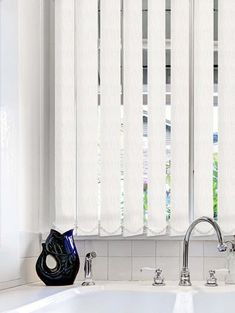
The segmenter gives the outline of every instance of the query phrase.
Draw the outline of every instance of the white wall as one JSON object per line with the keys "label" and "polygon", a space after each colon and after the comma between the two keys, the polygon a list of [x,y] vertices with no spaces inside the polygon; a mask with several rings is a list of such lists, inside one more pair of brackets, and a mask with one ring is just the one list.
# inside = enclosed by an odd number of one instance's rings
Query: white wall
{"label": "white wall", "polygon": [[35,263],[41,249],[39,230],[48,230],[50,218],[49,203],[50,186],[49,181],[49,152],[50,88],[50,67],[49,57],[51,52],[50,41],[50,9],[51,1],[45,0],[0,0],[0,60],[1,138],[1,192],[0,237],[0,289],[14,285],[37,280],[34,269]]}
{"label": "white wall", "polygon": [[50,14],[50,1],[46,0],[19,0],[19,7],[19,80],[20,102],[20,201],[20,239],[21,273],[24,282],[28,283],[36,280],[35,267],[35,263],[41,249],[39,231],[48,230],[50,218],[49,201],[50,188],[49,183],[49,154],[50,145],[49,141],[50,99]]}
{"label": "white wall", "polygon": [[20,107],[20,175],[21,179],[20,186],[20,207],[21,211],[20,218],[20,229],[23,231],[38,232],[39,228],[39,223],[40,187],[40,104],[41,100],[40,89],[40,63],[41,59],[40,52],[40,1],[36,0],[21,0],[19,3],[19,81]]}
{"label": "white wall", "polygon": [[1,128],[0,139],[1,149],[0,162],[0,174],[1,179],[0,190],[0,265],[0,288],[8,281],[18,280],[20,278],[19,269],[19,243],[17,230],[18,228],[19,205],[18,200],[18,175],[19,147],[18,143],[19,123],[19,103],[18,84],[19,80],[18,75],[18,13],[17,15],[18,6],[17,0],[0,1],[0,122]]}

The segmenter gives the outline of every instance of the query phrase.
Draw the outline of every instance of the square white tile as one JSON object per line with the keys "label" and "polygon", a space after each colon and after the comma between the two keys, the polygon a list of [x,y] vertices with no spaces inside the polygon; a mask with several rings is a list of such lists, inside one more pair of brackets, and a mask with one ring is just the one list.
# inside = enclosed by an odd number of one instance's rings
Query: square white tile
{"label": "square white tile", "polygon": [[178,280],[179,278],[179,257],[156,257],[156,268],[161,268],[163,271],[162,275],[165,277],[166,283],[167,281]]}
{"label": "square white tile", "polygon": [[108,252],[108,243],[105,239],[105,241],[95,240],[86,240],[85,243],[85,255],[90,252],[95,251],[97,255],[97,257],[102,257],[106,256],[107,258]]}
{"label": "square white tile", "polygon": [[204,241],[204,256],[207,257],[220,257],[224,258],[226,256],[226,252],[219,252],[217,248],[218,244],[218,242],[216,241]]}
{"label": "square white tile", "polygon": [[41,247],[40,237],[38,233],[25,232],[21,231],[23,232],[20,232],[20,256],[23,258],[28,257],[26,258],[34,257],[38,256],[40,253],[42,248]]}
{"label": "square white tile", "polygon": [[37,275],[35,268],[36,263],[37,259],[36,257],[31,257],[33,258],[22,258],[20,261],[20,268],[21,276],[25,284],[36,282],[41,280],[39,278]]}
{"label": "square white tile", "polygon": [[[203,279],[203,268],[204,264],[203,257],[189,257],[189,267],[192,284],[193,284],[193,281],[202,281]],[[182,266],[180,262],[180,270]]]}
{"label": "square white tile", "polygon": [[77,250],[77,251],[79,255],[79,257],[84,257],[85,255],[85,241],[83,240],[76,240],[75,243]]}
{"label": "square white tile", "polygon": [[179,249],[180,251],[179,241],[175,240],[162,240],[156,242],[156,256],[162,257],[169,256],[179,256]]}
{"label": "square white tile", "polygon": [[108,258],[106,257],[97,257],[92,261],[93,263],[93,275],[94,281],[99,280],[107,280],[108,276]]}
{"label": "square white tile", "polygon": [[83,281],[84,279],[84,258],[80,258],[80,268],[76,278],[76,281]]}
{"label": "square white tile", "polygon": [[[189,256],[196,257],[203,257],[203,241],[190,241],[189,248]],[[184,255],[183,254],[183,242],[184,241],[180,242],[180,256]]]}
{"label": "square white tile", "polygon": [[[107,275],[108,269],[107,271],[107,266],[108,260],[107,262],[107,257],[96,257],[92,262],[93,275],[94,281],[99,280],[107,280]],[[79,284],[84,281],[84,258],[80,258],[80,268],[76,278],[76,283]]]}
{"label": "square white tile", "polygon": [[131,241],[127,240],[128,241],[124,240],[114,240],[108,242],[108,255],[112,257],[119,256],[131,256],[132,249],[131,245]]}
{"label": "square white tile", "polygon": [[132,270],[131,257],[109,257],[108,262],[108,280],[111,280],[118,281],[116,280],[125,281],[131,280],[132,276]]}
{"label": "square white tile", "polygon": [[155,254],[155,247],[156,249],[155,241],[153,240],[133,240],[132,243],[132,256],[136,256],[139,257],[143,256],[147,257],[153,256],[154,258]]}
{"label": "square white tile", "polygon": [[[204,280],[206,280],[209,275],[209,270],[214,270],[224,268],[226,267],[226,258],[214,257],[204,257]],[[216,276],[218,280],[223,281],[224,281],[225,276],[222,274],[217,273]]]}
{"label": "square white tile", "polygon": [[153,280],[154,275],[154,271],[142,271],[141,273],[140,269],[144,267],[150,267],[155,268],[155,257],[133,257],[132,260],[132,280]]}

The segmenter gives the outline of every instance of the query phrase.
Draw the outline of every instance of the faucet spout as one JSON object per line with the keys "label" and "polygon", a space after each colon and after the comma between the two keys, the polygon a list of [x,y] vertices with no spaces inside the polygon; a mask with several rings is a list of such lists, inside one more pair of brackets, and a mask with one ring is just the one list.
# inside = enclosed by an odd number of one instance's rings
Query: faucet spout
{"label": "faucet spout", "polygon": [[227,246],[224,242],[220,228],[218,224],[212,219],[208,217],[204,216],[193,221],[186,232],[183,243],[183,263],[180,280],[179,285],[182,286],[191,286],[190,275],[190,273],[188,267],[188,260],[189,242],[191,234],[196,225],[202,222],[207,222],[212,225],[216,233],[218,240],[219,244],[218,245],[218,252],[222,252],[226,251],[227,247]]}

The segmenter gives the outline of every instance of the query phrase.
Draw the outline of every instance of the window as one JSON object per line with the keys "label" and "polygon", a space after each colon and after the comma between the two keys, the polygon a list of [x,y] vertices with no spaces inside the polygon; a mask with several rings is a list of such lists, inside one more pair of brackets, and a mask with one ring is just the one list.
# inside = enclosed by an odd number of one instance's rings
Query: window
{"label": "window", "polygon": [[[186,0],[99,0],[72,0],[55,2],[55,148],[56,187],[55,198],[55,225],[62,228],[75,225],[78,235],[138,235],[145,231],[150,236],[164,234],[180,235],[184,233],[191,219],[204,215],[212,216],[224,225],[225,232],[235,228],[230,220],[233,214],[229,204],[232,193],[225,191],[225,187],[231,190],[232,175],[228,175],[229,149],[233,143],[232,132],[234,124],[230,114],[233,110],[226,101],[233,103],[232,85],[225,84],[228,59],[234,47],[228,48],[233,21],[231,15],[233,4],[220,4],[215,0],[190,1]],[[198,234],[210,234],[208,227],[200,226],[197,230]]]}

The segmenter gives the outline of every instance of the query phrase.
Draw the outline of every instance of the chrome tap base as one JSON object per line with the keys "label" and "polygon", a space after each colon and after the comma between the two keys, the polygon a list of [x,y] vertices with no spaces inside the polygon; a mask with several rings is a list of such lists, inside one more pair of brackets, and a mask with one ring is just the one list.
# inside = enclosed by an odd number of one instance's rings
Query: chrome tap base
{"label": "chrome tap base", "polygon": [[152,286],[165,286],[165,283],[163,282],[159,283],[152,283]]}
{"label": "chrome tap base", "polygon": [[205,283],[205,286],[210,287],[216,287],[219,285],[216,283]]}
{"label": "chrome tap base", "polygon": [[93,281],[85,281],[80,285],[85,286],[94,286],[95,284],[95,282]]}
{"label": "chrome tap base", "polygon": [[191,286],[190,273],[188,269],[189,268],[183,268],[180,275],[180,279],[179,286]]}

